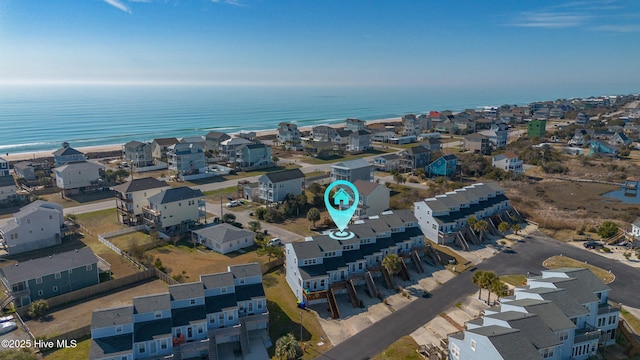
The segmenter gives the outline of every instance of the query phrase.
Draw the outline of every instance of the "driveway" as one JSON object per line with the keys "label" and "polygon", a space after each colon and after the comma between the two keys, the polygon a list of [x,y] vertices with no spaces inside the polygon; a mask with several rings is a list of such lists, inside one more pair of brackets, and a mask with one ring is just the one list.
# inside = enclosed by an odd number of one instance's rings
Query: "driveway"
{"label": "driveway", "polygon": [[[318,359],[363,359],[375,356],[401,337],[411,333],[469,295],[477,291],[471,280],[472,272],[467,271],[433,290],[430,298],[418,298],[397,311],[391,316],[382,319],[321,355]],[[539,273],[544,269],[540,263],[548,257],[561,254],[613,271],[616,275],[616,281],[610,284],[611,289],[610,298],[614,301],[636,308],[640,308],[640,299],[637,295],[637,284],[640,279],[640,274],[636,269],[621,263],[604,258],[594,253],[555,240],[536,230],[521,242],[513,245],[514,253],[500,253],[479,265],[477,269],[494,271],[500,275],[513,274]]]}

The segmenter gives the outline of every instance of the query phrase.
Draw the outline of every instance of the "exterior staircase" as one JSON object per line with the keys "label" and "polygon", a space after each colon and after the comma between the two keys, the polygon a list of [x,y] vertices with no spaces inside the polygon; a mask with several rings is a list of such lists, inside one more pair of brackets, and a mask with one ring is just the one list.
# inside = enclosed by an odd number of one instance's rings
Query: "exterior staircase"
{"label": "exterior staircase", "polygon": [[460,231],[459,230],[456,234],[455,241],[456,245],[457,245],[464,251],[468,251],[470,248],[462,232]]}
{"label": "exterior staircase", "polygon": [[378,291],[370,271],[365,272],[365,281],[369,295],[370,297],[375,298],[378,296]]}
{"label": "exterior staircase", "polygon": [[409,281],[410,279],[409,272],[404,259],[403,257],[400,257],[401,268],[400,273],[404,281]]}
{"label": "exterior staircase", "polygon": [[241,349],[243,354],[247,354],[251,352],[248,333],[245,320],[243,318],[241,321],[240,337],[240,341]]}
{"label": "exterior staircase", "polygon": [[426,250],[429,254],[429,255],[434,262],[434,266],[437,266],[435,267],[442,265],[442,260],[440,256],[436,250],[431,246],[427,246],[427,250]]}
{"label": "exterior staircase", "polygon": [[420,256],[417,251],[416,252],[415,250],[411,252],[411,255],[412,261],[414,264],[418,273],[424,273],[424,269],[422,265]]}
{"label": "exterior staircase", "polygon": [[382,267],[382,272],[385,283],[388,289],[393,289],[394,285],[393,279],[391,275],[387,270],[386,268]]}
{"label": "exterior staircase", "polygon": [[359,307],[360,303],[355,287],[352,280],[351,279],[347,281],[347,291],[351,302],[353,307]]}
{"label": "exterior staircase", "polygon": [[480,241],[478,236],[471,226],[467,226],[464,234],[466,234],[465,240],[467,240],[476,245],[480,245]]}
{"label": "exterior staircase", "polygon": [[339,310],[335,296],[334,289],[330,288],[327,294],[327,297],[330,310],[333,319],[337,319],[341,317],[340,316]]}
{"label": "exterior staircase", "polygon": [[0,303],[0,309],[4,309],[7,306],[12,302],[14,301],[14,300],[13,296],[9,295],[6,295],[2,300]]}
{"label": "exterior staircase", "polygon": [[218,360],[218,352],[216,339],[214,334],[210,334],[209,337],[209,345],[208,343],[209,348],[208,350],[209,356],[209,360]]}
{"label": "exterior staircase", "polygon": [[619,229],[618,228],[618,232],[613,236],[603,241],[608,245],[610,245],[618,243],[625,238],[625,233]]}

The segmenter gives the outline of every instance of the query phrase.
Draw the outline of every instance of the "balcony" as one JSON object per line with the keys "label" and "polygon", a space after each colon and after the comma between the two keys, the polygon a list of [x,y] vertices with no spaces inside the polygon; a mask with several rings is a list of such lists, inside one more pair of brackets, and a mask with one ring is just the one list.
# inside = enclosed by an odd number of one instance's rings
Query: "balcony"
{"label": "balcony", "polygon": [[161,211],[152,209],[148,207],[143,207],[143,213],[148,214],[151,216],[156,217],[160,217],[161,215]]}
{"label": "balcony", "polygon": [[595,340],[597,341],[600,337],[601,332],[598,330],[583,329],[579,330],[576,330],[574,340],[574,344],[577,344],[587,342],[591,342]]}
{"label": "balcony", "polygon": [[600,304],[599,304],[598,309],[598,315],[608,314],[609,313],[620,312],[621,308],[621,305]]}

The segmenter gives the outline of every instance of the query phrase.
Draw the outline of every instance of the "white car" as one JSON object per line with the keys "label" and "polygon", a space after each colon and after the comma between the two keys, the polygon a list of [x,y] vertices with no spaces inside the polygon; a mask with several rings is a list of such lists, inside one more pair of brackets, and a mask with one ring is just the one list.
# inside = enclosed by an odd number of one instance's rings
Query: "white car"
{"label": "white car", "polygon": [[8,315],[6,316],[0,317],[0,323],[2,323],[12,321],[14,320],[14,316],[12,315]]}
{"label": "white car", "polygon": [[232,201],[226,204],[226,207],[229,208],[239,206],[242,204],[240,202],[233,200],[235,201]]}
{"label": "white car", "polygon": [[17,328],[17,324],[15,322],[11,321],[7,322],[5,322],[0,324],[0,334],[5,334],[10,332],[16,329]]}
{"label": "white car", "polygon": [[268,242],[267,246],[281,246],[282,244],[282,243],[281,239],[277,238],[273,238]]}

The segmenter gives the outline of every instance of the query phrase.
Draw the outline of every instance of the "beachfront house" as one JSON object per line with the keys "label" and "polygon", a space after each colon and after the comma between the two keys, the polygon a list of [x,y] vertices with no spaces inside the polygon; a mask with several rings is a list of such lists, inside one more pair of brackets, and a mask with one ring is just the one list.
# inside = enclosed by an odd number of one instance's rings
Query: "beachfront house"
{"label": "beachfront house", "polygon": [[79,249],[29,260],[1,268],[0,275],[3,283],[14,299],[15,307],[27,306],[36,300],[54,297],[99,283],[98,259],[89,247],[84,247]]}
{"label": "beachfront house", "polygon": [[199,174],[204,174],[206,171],[206,161],[203,147],[196,143],[178,143],[169,147],[168,158],[168,169],[178,176],[192,175]]}
{"label": "beachfront house", "polygon": [[393,154],[387,154],[379,156],[374,158],[373,165],[376,170],[381,171],[390,172],[394,170],[396,171],[400,171],[401,165],[401,161],[402,161],[401,157],[397,154],[391,153]]}
{"label": "beachfront house", "polygon": [[61,244],[61,239],[64,232],[64,218],[62,205],[51,202],[47,202],[38,200],[22,208],[6,223],[0,227],[0,238],[5,249],[10,255],[12,255],[57,245]]}
{"label": "beachfront house", "polygon": [[395,137],[397,135],[392,131],[381,131],[372,134],[372,141],[375,142],[388,142],[389,140],[390,139]]}
{"label": "beachfront house", "polygon": [[252,142],[243,138],[234,137],[221,142],[220,156],[229,164],[235,164],[236,160],[237,149],[241,146],[245,145],[252,144]]}
{"label": "beachfront house", "polygon": [[132,306],[94,310],[91,323],[91,340],[89,360],[119,359],[156,359],[175,358],[179,359],[198,358],[219,359],[225,354],[237,354],[240,358],[265,359],[269,357],[266,349],[272,345],[268,334],[269,318],[266,297],[262,283],[262,274],[258,263],[229,266],[226,272],[201,275],[199,281],[169,286],[168,292],[135,297]]}
{"label": "beachfront house", "polygon": [[623,132],[616,132],[610,137],[609,142],[611,145],[620,146],[627,146],[631,145],[632,141],[632,140],[627,137]]}
{"label": "beachfront house", "polygon": [[248,171],[270,167],[274,166],[271,154],[271,147],[262,143],[256,144],[244,144],[237,148],[236,153],[236,167],[244,171]]}
{"label": "beachfront house", "polygon": [[543,270],[541,276],[528,278],[525,286],[515,288],[514,295],[501,298],[499,306],[486,310],[482,317],[467,322],[465,330],[449,335],[448,345],[450,359],[476,358],[480,359],[499,358],[578,360],[585,360],[595,357],[600,346],[614,345],[619,318],[620,306],[608,305],[609,287],[586,268],[561,268],[552,270]]}
{"label": "beachfront house", "polygon": [[[424,237],[416,219],[407,209],[385,212],[376,218],[359,220],[348,226],[348,230],[354,233],[356,237],[346,240],[335,240],[326,235],[314,236],[306,241],[285,244],[286,281],[298,300],[311,304],[326,303],[333,293],[347,293],[347,286],[363,286],[366,278],[382,276],[379,268],[384,257],[389,254],[409,255],[414,249],[424,247]],[[371,291],[377,292],[374,285]],[[332,287],[334,283],[342,286]],[[403,260],[409,263],[409,257]],[[329,306],[334,307],[330,301]]]}
{"label": "beachfront house", "polygon": [[55,166],[58,167],[68,163],[85,161],[87,160],[84,154],[76,149],[72,148],[68,142],[63,142],[61,148],[53,152]]}
{"label": "beachfront house", "polygon": [[401,125],[400,135],[405,136],[417,135],[422,132],[421,125],[417,118],[415,114],[407,114],[402,117],[401,121],[402,127]]}
{"label": "beachfront house", "polygon": [[540,138],[544,137],[546,132],[546,120],[533,120],[528,123],[527,128],[527,136],[529,139],[533,139]]}
{"label": "beachfront house", "polygon": [[502,148],[507,145],[508,133],[508,128],[507,124],[501,123],[493,123],[490,130],[483,130],[479,132],[479,133],[488,137],[490,142],[492,145],[493,149],[497,149]]}
{"label": "beachfront house", "polygon": [[12,175],[6,175],[4,176],[0,176],[0,201],[4,201],[16,197],[17,193],[17,189],[15,181]]}
{"label": "beachfront house", "polygon": [[311,130],[311,136],[314,141],[331,141],[335,134],[337,129],[330,126],[324,125],[320,125],[316,126],[313,126]]}
{"label": "beachfront house", "polygon": [[6,160],[5,159],[0,157],[0,177],[2,176],[6,176],[10,175],[10,163]]}
{"label": "beachfront house", "polygon": [[179,143],[196,144],[198,145],[204,150],[206,146],[206,141],[204,136],[192,136],[190,137],[184,137],[179,139]]}
{"label": "beachfront house", "polygon": [[359,203],[353,217],[361,219],[377,215],[389,209],[390,195],[390,189],[383,185],[373,182],[357,180],[354,183],[359,195]]}
{"label": "beachfront house", "polygon": [[[434,151],[440,151],[442,148],[441,142],[439,138],[433,137],[425,137],[427,138],[423,138],[423,139],[418,145],[426,147],[428,149],[433,152]],[[438,134],[439,136],[439,133],[435,133]]]}
{"label": "beachfront house", "polygon": [[37,178],[35,174],[35,168],[31,162],[27,161],[23,161],[14,165],[14,170],[16,174],[17,177],[27,179],[25,180],[32,181],[37,179]]}
{"label": "beachfront house", "polygon": [[517,155],[510,151],[504,152],[506,153],[496,155],[492,157],[492,166],[503,170],[507,172],[510,171],[516,174],[520,174],[524,173],[523,161],[518,159]]}
{"label": "beachfront house", "polygon": [[344,130],[350,131],[354,132],[352,131],[366,130],[366,121],[352,118],[347,118],[345,122],[345,125]]}
{"label": "beachfront house", "polygon": [[165,181],[161,181],[150,177],[145,178],[135,179],[119,185],[113,188],[116,199],[116,207],[118,214],[118,219],[122,224],[133,226],[143,224],[143,209],[149,205],[148,198],[160,192],[171,188]]}
{"label": "beachfront house", "polygon": [[353,131],[349,130],[341,129],[337,129],[330,139],[330,141],[334,146],[334,150],[340,150],[340,149],[344,150],[349,143],[349,138]]}
{"label": "beachfront house", "polygon": [[414,203],[414,215],[418,220],[421,228],[427,239],[441,245],[449,245],[455,242],[460,245],[459,233],[463,238],[468,225],[468,219],[472,216],[479,220],[491,217],[510,208],[510,201],[504,194],[504,190],[494,182],[478,183],[460,188],[450,192],[420,201]]}
{"label": "beachfront house", "polygon": [[330,175],[331,181],[344,180],[354,183],[358,179],[366,181],[373,181],[373,167],[370,163],[363,159],[356,159],[336,163],[331,166],[331,171]]}
{"label": "beachfront house", "polygon": [[428,148],[423,145],[417,145],[403,151],[400,154],[401,161],[400,162],[400,172],[414,172],[419,169],[421,169],[426,173],[426,168],[430,160],[431,152]]}
{"label": "beachfront house", "polygon": [[158,161],[167,162],[168,154],[170,146],[177,144],[179,142],[177,138],[159,138],[155,139],[151,142],[152,152],[152,156],[154,160]]}
{"label": "beachfront house", "polygon": [[148,198],[149,205],[143,208],[143,213],[144,223],[149,230],[154,229],[168,235],[174,235],[186,232],[195,224],[200,222],[206,215],[206,205],[204,199],[204,194],[199,190],[195,190],[189,187],[184,186],[175,188],[163,189],[158,193]]}
{"label": "beachfront house", "polygon": [[346,147],[347,152],[355,153],[359,153],[368,151],[372,149],[371,133],[366,130],[359,130],[350,133],[349,136],[349,141]]}
{"label": "beachfront house", "polygon": [[588,123],[590,119],[588,115],[584,113],[578,113],[575,120],[575,124],[579,126],[586,126]]}
{"label": "beachfront house", "polygon": [[83,161],[81,162],[71,162],[55,168],[53,170],[56,180],[56,186],[62,190],[64,196],[72,194],[76,194],[82,191],[89,190],[98,186],[100,177],[99,174],[99,170],[103,168],[101,165],[91,162]]}
{"label": "beachfront house", "polygon": [[287,149],[296,149],[300,146],[301,140],[300,133],[296,124],[290,123],[282,122],[278,124],[277,135],[277,139],[279,143],[283,145]]}
{"label": "beachfront house", "polygon": [[490,154],[492,149],[491,143],[488,136],[478,133],[473,133],[468,135],[464,136],[464,141],[463,143],[464,149],[475,153],[479,153],[485,155]]}
{"label": "beachfront house", "polygon": [[138,168],[142,168],[154,165],[152,146],[150,143],[146,143],[135,141],[131,141],[123,145],[123,159],[129,163],[133,167]]}
{"label": "beachfront house", "polygon": [[239,228],[227,223],[223,223],[221,224],[209,226],[192,231],[192,239],[199,244],[203,245],[212,250],[224,254],[242,249],[253,245],[254,241],[255,233],[251,231]]}
{"label": "beachfront house", "polygon": [[292,169],[275,172],[270,172],[259,177],[258,182],[259,198],[261,202],[268,203],[283,201],[288,194],[295,195],[303,194],[304,188],[304,182],[305,176],[300,169]]}
{"label": "beachfront house", "polygon": [[228,134],[221,132],[211,131],[205,135],[205,150],[209,152],[209,151],[216,155],[221,151],[222,142],[231,138]]}
{"label": "beachfront house", "polygon": [[450,177],[456,172],[457,168],[457,157],[452,154],[448,154],[442,156],[434,161],[428,165],[428,175],[432,177],[442,176],[446,177]]}

